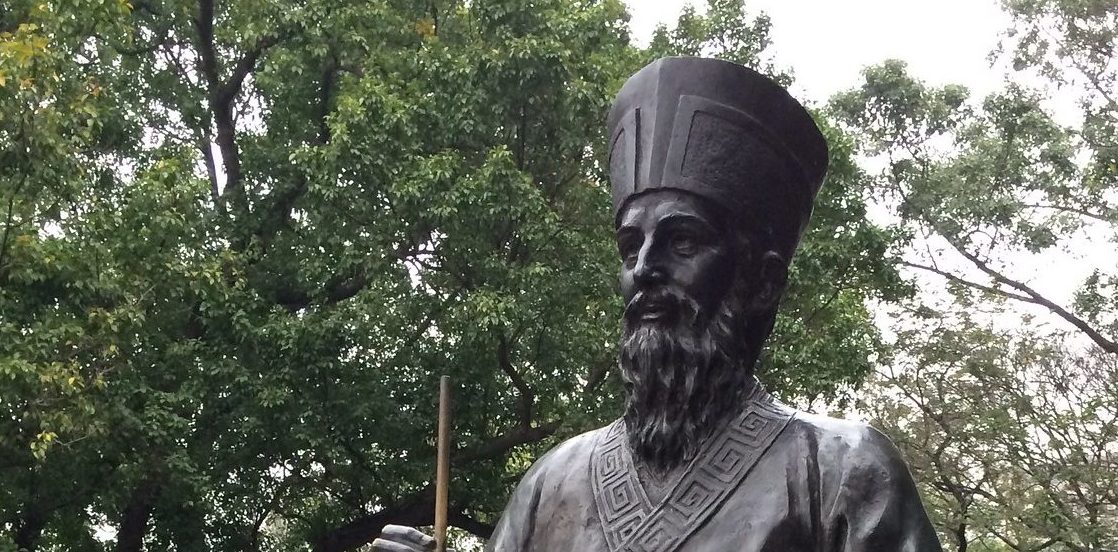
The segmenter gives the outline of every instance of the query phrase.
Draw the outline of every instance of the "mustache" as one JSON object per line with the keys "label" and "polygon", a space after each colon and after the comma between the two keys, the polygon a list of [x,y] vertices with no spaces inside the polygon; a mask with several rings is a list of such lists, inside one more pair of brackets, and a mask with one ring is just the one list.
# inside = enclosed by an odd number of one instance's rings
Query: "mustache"
{"label": "mustache", "polygon": [[637,322],[644,313],[660,310],[665,311],[670,319],[674,319],[683,315],[689,318],[688,322],[693,323],[702,313],[702,309],[697,301],[678,288],[667,286],[639,290],[625,306],[623,314],[624,321],[631,324]]}

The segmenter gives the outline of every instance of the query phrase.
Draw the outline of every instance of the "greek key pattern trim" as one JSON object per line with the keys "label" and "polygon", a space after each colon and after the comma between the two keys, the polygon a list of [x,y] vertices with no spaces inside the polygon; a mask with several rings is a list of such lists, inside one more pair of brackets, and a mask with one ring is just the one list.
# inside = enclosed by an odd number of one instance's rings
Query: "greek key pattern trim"
{"label": "greek key pattern trim", "polygon": [[645,493],[636,476],[636,470],[628,451],[622,419],[609,425],[599,439],[591,455],[590,467],[595,499],[610,550],[618,550],[643,522],[652,508]]}
{"label": "greek key pattern trim", "polygon": [[670,552],[676,549],[711,516],[740,484],[794,415],[793,411],[776,402],[766,392],[754,393],[745,410],[707,444],[661,503],[652,508],[639,481],[629,452],[622,420],[615,421],[599,438],[591,455],[591,477],[595,498],[608,545],[612,552]]}

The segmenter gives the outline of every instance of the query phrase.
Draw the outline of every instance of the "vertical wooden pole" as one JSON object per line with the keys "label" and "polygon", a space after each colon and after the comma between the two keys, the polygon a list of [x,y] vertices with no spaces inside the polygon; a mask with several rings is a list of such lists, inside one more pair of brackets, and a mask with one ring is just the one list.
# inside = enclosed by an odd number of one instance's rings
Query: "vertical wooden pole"
{"label": "vertical wooden pole", "polygon": [[435,512],[434,516],[435,524],[434,528],[437,552],[445,552],[447,547],[446,539],[447,529],[448,501],[450,434],[450,383],[449,376],[442,376],[440,380],[439,413],[437,447],[437,466]]}

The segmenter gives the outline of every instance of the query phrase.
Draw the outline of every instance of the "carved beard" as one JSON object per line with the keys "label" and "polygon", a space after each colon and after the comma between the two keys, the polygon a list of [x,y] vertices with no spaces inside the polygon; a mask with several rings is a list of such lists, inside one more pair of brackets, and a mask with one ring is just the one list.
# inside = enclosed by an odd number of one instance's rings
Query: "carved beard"
{"label": "carved beard", "polygon": [[[753,380],[742,332],[734,331],[742,293],[735,288],[711,316],[704,313],[697,302],[676,290],[660,288],[654,294],[638,294],[626,309],[620,348],[621,375],[628,395],[624,419],[631,449],[647,466],[662,474],[693,459],[703,442],[726,418],[737,413],[743,396]],[[672,323],[640,320],[641,306],[653,301],[668,304]]]}

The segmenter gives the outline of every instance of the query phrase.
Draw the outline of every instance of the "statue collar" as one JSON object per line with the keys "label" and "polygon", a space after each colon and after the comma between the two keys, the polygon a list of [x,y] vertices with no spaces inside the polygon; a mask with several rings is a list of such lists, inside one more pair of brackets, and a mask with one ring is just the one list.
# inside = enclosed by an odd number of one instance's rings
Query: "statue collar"
{"label": "statue collar", "polygon": [[617,420],[601,432],[591,454],[589,466],[594,498],[610,552],[669,552],[675,550],[712,515],[738,486],[794,415],[794,411],[774,400],[758,382],[748,391],[743,410],[721,430],[710,437],[688,467],[658,504],[652,505],[638,478],[636,468],[627,442],[623,420]]}

